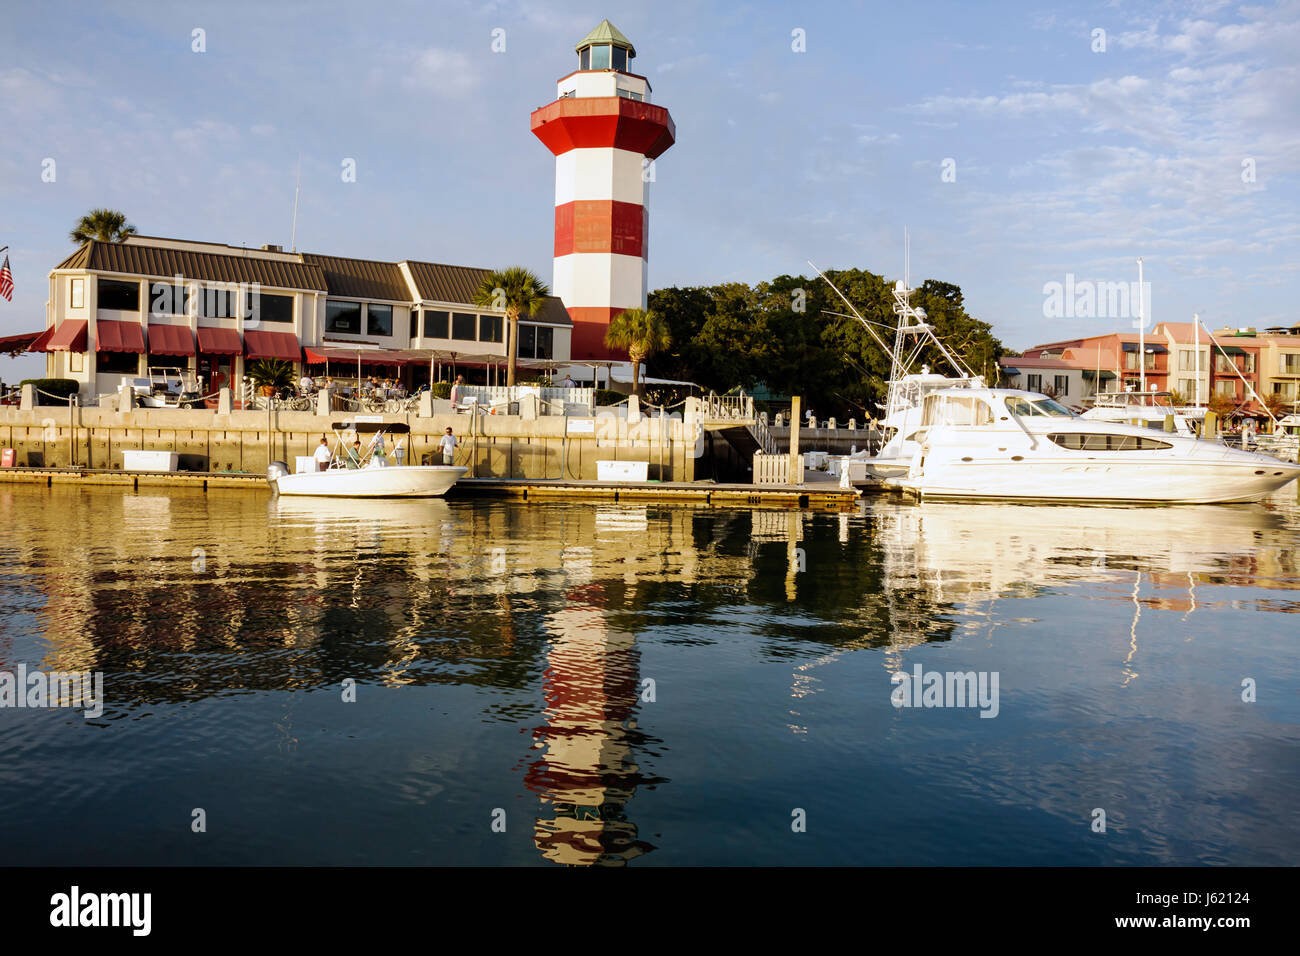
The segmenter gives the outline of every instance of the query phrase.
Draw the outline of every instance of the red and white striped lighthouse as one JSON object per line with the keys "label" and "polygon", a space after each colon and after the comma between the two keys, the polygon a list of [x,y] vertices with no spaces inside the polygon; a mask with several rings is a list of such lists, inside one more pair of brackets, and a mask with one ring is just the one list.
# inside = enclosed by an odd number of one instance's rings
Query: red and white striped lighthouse
{"label": "red and white striped lighthouse", "polygon": [[553,293],[561,298],[574,324],[571,355],[574,360],[624,358],[611,352],[603,342],[611,317],[628,308],[645,308],[647,292],[648,191],[654,176],[653,161],[675,143],[675,128],[667,109],[649,103],[651,88],[646,78],[628,71],[635,47],[606,19],[576,45],[580,69],[558,80],[556,101],[531,113],[531,130],[556,156],[556,180]]}

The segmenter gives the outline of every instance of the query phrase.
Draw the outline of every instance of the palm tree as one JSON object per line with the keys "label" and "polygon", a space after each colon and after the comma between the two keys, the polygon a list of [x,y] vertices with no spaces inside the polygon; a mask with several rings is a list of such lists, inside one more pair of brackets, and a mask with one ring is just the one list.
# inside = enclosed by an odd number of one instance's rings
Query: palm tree
{"label": "palm tree", "polygon": [[524,267],[513,266],[502,270],[494,270],[484,277],[474,296],[473,303],[478,306],[505,312],[509,321],[508,344],[508,365],[507,386],[515,385],[518,350],[518,328],[520,315],[525,313],[533,317],[541,309],[549,295],[548,287],[532,272]]}
{"label": "palm tree", "polygon": [[81,217],[69,235],[72,242],[79,245],[93,239],[103,242],[120,242],[127,237],[136,233],[136,227],[132,224],[128,223],[124,214],[115,210],[104,208],[96,208]]}
{"label": "palm tree", "polygon": [[639,363],[650,356],[669,347],[671,343],[671,337],[666,321],[655,312],[638,308],[625,310],[612,319],[605,336],[605,343],[608,347],[627,350],[633,369],[633,393],[640,397]]}

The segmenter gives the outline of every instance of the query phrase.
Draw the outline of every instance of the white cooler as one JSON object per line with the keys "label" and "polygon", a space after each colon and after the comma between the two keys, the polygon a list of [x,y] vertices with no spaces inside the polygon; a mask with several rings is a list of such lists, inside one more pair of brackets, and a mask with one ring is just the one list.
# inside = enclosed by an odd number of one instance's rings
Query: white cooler
{"label": "white cooler", "polygon": [[123,469],[129,471],[172,472],[177,471],[178,459],[178,454],[174,452],[160,451],[126,450],[123,454]]}
{"label": "white cooler", "polygon": [[295,473],[306,473],[318,471],[314,456],[295,456]]}
{"label": "white cooler", "polygon": [[648,480],[648,462],[597,460],[597,477],[599,481],[636,481],[643,482]]}

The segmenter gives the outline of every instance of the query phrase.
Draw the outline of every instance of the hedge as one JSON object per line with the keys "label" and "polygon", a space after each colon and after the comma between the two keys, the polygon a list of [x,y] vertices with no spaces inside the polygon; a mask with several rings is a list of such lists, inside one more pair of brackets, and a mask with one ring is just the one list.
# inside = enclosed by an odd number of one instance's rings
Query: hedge
{"label": "hedge", "polygon": [[615,405],[627,399],[628,395],[617,390],[603,389],[596,389],[594,392],[596,406],[606,406]]}
{"label": "hedge", "polygon": [[[68,396],[75,394],[79,391],[79,384],[76,380],[64,378],[23,379],[18,385],[32,384],[38,391],[35,397],[37,405],[61,405],[66,404]],[[59,399],[51,398],[50,395],[58,395]]]}

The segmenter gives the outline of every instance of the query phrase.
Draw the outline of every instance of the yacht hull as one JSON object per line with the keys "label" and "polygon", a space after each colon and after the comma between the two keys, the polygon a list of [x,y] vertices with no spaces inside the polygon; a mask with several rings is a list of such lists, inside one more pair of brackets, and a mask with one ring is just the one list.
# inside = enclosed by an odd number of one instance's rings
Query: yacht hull
{"label": "yacht hull", "polygon": [[399,498],[434,497],[443,495],[467,472],[467,468],[455,466],[390,466],[355,469],[332,469],[327,471],[280,475],[270,479],[273,488],[282,496],[304,496],[370,498]]}
{"label": "yacht hull", "polygon": [[1054,462],[1039,459],[1032,462],[978,461],[942,463],[925,460],[922,472],[887,480],[886,484],[922,498],[972,498],[994,500],[1168,504],[1203,504],[1257,501],[1300,476],[1299,467],[1275,459],[1249,462],[1183,460],[1170,463],[1167,468],[1153,468],[1150,461]]}

